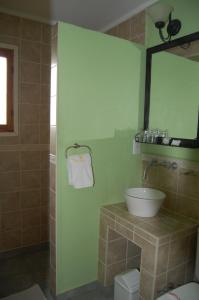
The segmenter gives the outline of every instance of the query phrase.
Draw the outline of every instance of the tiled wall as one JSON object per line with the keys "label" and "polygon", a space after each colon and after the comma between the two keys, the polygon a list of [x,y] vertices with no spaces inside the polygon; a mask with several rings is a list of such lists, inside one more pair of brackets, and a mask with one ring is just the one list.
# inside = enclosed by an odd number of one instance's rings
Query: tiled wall
{"label": "tiled wall", "polygon": [[[133,216],[128,213],[126,205],[123,202],[118,204],[106,206],[101,209],[100,222],[99,256],[98,275],[98,279],[104,286],[108,286],[114,283],[114,277],[127,269],[140,267],[140,277],[139,300],[154,300],[166,291],[193,280],[194,268],[194,261],[196,246],[196,234],[197,226],[190,221],[178,216],[173,217],[170,213],[165,212],[155,218],[141,218]],[[140,257],[140,248],[141,250],[141,260]]]}
{"label": "tiled wall", "polygon": [[0,42],[10,44],[17,45],[19,50],[19,82],[18,86],[19,92],[19,134],[16,136],[0,136],[0,251],[7,251],[13,249],[42,243],[48,241],[48,190],[49,164],[48,160],[49,138],[49,98],[50,76],[50,33],[51,29],[48,25],[0,13]]}
{"label": "tiled wall", "polygon": [[162,161],[167,160],[172,162],[175,161],[179,167],[175,170],[169,169],[159,166],[150,168],[146,180],[142,183],[146,186],[153,187],[161,190],[165,192],[167,196],[164,202],[163,207],[170,211],[187,217],[199,223],[199,163],[188,161],[182,160],[178,160],[171,158],[165,157],[149,156],[147,155],[143,157],[143,171],[152,159],[158,159],[158,161]]}
{"label": "tiled wall", "polygon": [[134,16],[118,25],[112,28],[106,32],[107,34],[111,35],[141,44],[144,44],[145,42],[145,13],[144,11]]}
{"label": "tiled wall", "polygon": [[[98,280],[106,286],[113,284],[113,278],[118,274],[127,270],[136,268],[140,268],[141,248],[137,246],[133,243],[122,236],[115,231],[110,228],[107,230],[105,222],[106,216],[101,215],[100,228],[99,251]],[[106,268],[104,267],[106,263]]]}
{"label": "tiled wall", "polygon": [[56,25],[52,27],[52,41],[51,45],[52,49],[51,56],[51,95],[50,99],[51,103],[51,114],[55,115],[51,117],[50,132],[50,270],[51,290],[54,296],[56,293],[56,112],[57,90],[57,27]]}

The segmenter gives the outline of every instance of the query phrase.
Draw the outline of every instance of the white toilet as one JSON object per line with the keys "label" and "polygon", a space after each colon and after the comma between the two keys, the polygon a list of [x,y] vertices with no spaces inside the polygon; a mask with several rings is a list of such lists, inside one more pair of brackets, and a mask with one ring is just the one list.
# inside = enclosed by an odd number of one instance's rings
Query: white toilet
{"label": "white toilet", "polygon": [[[156,299],[157,300],[199,300],[199,283],[194,282],[190,282],[182,286],[170,291],[162,296]],[[197,243],[196,261],[195,270],[195,280],[199,282],[199,230],[198,228]]]}

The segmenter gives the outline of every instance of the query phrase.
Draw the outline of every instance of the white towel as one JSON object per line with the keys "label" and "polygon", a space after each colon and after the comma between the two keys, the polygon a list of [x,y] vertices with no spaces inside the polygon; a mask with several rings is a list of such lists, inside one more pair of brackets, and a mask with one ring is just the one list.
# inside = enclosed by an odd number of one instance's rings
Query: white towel
{"label": "white towel", "polygon": [[69,184],[78,189],[80,188],[84,188],[93,186],[94,182],[93,177],[92,165],[91,158],[89,153],[85,153],[85,154],[76,155],[72,155],[67,158],[67,162],[68,176]]}

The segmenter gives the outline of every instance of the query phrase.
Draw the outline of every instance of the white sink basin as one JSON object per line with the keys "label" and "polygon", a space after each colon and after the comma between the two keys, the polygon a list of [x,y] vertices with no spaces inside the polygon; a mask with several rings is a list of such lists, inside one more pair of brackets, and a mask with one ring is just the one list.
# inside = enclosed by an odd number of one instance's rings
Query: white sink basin
{"label": "white sink basin", "polygon": [[166,196],[165,193],[162,192],[158,190],[150,188],[130,188],[125,191],[125,196],[127,203],[128,211],[133,215],[143,217],[151,217],[155,216],[158,212]]}

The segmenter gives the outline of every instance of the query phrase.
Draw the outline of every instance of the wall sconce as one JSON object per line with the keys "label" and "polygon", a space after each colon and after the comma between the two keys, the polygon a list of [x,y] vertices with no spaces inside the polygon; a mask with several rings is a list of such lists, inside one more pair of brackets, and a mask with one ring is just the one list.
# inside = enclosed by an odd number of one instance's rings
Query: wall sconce
{"label": "wall sconce", "polygon": [[[176,19],[172,19],[172,17],[173,7],[169,5],[162,3],[157,3],[148,8],[147,11],[148,14],[151,18],[154,23],[156,28],[159,30],[159,34],[162,41],[165,42],[170,41],[172,36],[174,36],[179,33],[179,32],[181,28],[181,24],[180,20]],[[162,29],[164,28],[167,23],[168,23],[167,28],[168,37],[164,37]]]}

